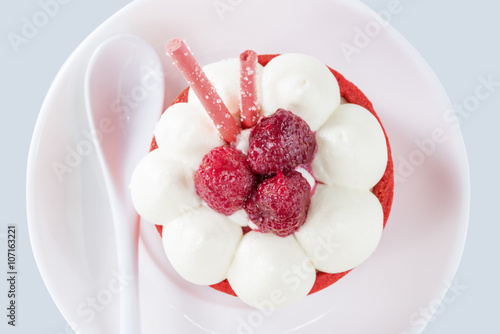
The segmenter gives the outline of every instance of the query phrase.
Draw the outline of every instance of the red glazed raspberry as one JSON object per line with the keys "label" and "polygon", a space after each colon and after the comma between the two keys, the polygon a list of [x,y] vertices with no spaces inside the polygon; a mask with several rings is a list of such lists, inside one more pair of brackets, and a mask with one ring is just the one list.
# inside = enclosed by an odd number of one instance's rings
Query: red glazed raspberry
{"label": "red glazed raspberry", "polygon": [[257,182],[257,178],[251,169],[244,154],[235,148],[228,146],[222,146],[214,149],[204,156],[201,164],[195,174],[195,187],[198,194],[213,210],[226,215],[230,215],[243,207],[245,201],[251,193]]}
{"label": "red glazed raspberry", "polygon": [[281,171],[285,173],[293,170],[296,166],[310,162],[313,158],[316,147],[316,142],[314,134],[307,123],[299,117],[288,111],[283,109],[278,109],[274,114],[261,120],[259,124],[254,128],[250,135],[249,144],[248,159],[252,169],[256,173],[263,175],[271,175]]}
{"label": "red glazed raspberry", "polygon": [[258,226],[262,232],[272,232],[281,237],[285,237],[292,234],[302,226],[306,219],[307,213],[310,203],[310,186],[304,177],[298,172],[293,171],[285,175],[279,171],[276,176],[270,178],[262,181],[245,203],[245,210],[253,223]]}

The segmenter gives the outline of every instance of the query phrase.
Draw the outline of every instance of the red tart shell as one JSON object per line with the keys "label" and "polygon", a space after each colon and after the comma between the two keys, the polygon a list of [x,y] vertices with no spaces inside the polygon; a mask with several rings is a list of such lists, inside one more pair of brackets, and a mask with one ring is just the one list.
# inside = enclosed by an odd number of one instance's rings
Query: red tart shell
{"label": "red tart shell", "polygon": [[[389,140],[385,130],[379,118],[374,109],[372,104],[359,88],[336,71],[328,67],[337,80],[339,85],[341,95],[347,102],[359,105],[370,111],[378,121],[383,129],[386,140],[388,152],[388,160],[385,172],[381,179],[375,186],[372,191],[379,200],[382,206],[384,215],[384,221],[383,226],[385,227],[391,210],[394,193],[394,175],[393,162]],[[317,273],[315,282],[309,294],[317,292],[333,284],[350,272],[350,270],[345,272],[332,274],[319,271]],[[210,286],[217,290],[231,295],[236,296],[228,281],[226,280]],[[182,102],[187,102],[189,87],[179,94],[170,105]],[[273,54],[271,55],[258,55],[258,61],[262,66],[266,66],[268,62],[280,54]],[[158,147],[154,136],[149,150],[152,151]],[[162,225],[156,225],[159,234],[162,235]]]}

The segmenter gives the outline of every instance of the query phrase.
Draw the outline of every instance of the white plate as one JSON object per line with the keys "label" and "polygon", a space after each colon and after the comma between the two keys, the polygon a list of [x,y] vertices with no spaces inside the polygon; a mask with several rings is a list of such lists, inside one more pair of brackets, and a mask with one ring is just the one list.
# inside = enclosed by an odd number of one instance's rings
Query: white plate
{"label": "white plate", "polygon": [[[89,129],[85,119],[83,93],[83,76],[90,55],[103,40],[117,33],[136,34],[149,42],[163,59],[167,80],[166,104],[184,87],[185,83],[164,53],[164,45],[171,37],[181,37],[187,40],[200,63],[204,64],[224,58],[235,57],[244,49],[253,49],[260,53],[302,52],[313,55],[342,73],[361,88],[372,101],[385,126],[391,141],[398,179],[392,214],[380,245],[368,261],[331,287],[306,299],[290,309],[270,314],[255,311],[230,296],[184,282],[172,270],[162,251],[160,240],[152,226],[143,224],[141,233],[140,280],[143,333],[356,333],[387,334],[420,333],[437,307],[453,278],[461,256],[467,228],[469,201],[469,179],[467,160],[460,131],[449,119],[450,102],[432,71],[410,45],[391,26],[378,30],[374,13],[359,2],[348,0],[291,1],[279,0],[236,1],[232,0],[185,2],[180,1],[136,0],[108,20],[86,39],[69,58],[55,79],[43,105],[36,127],[29,156],[27,191],[29,229],[34,254],[43,278],[52,296],[65,318],[83,333],[116,333],[120,281],[114,275],[116,268],[112,225],[97,161],[86,134]],[[339,47],[343,42],[359,47],[349,63]],[[356,28],[369,29],[369,42],[356,35]],[[128,281],[122,277],[120,286],[126,288]],[[56,174],[54,167],[67,166]]]}

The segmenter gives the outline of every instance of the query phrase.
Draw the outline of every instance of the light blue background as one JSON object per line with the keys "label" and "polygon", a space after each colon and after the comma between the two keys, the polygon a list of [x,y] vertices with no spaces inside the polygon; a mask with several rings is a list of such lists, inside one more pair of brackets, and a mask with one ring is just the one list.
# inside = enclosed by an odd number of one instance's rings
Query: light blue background
{"label": "light blue background", "polygon": [[[7,287],[3,277],[6,270],[5,234],[7,224],[18,224],[19,291],[17,328],[6,325],[5,311],[0,311],[0,327],[2,333],[33,333],[54,334],[71,333],[44,286],[34,261],[29,242],[25,209],[25,179],[27,155],[31,136],[40,107],[51,82],[64,61],[83,39],[107,18],[129,2],[125,0],[107,0],[68,1],[60,7],[60,12],[26,45],[21,45],[19,54],[14,52],[6,37],[9,32],[19,32],[23,16],[29,16],[39,10],[38,0],[21,0],[9,2],[3,1],[0,7],[0,87],[2,122],[0,122],[1,172],[0,201],[1,205],[0,234],[0,309],[4,310]],[[464,255],[456,277],[460,285],[467,286],[454,302],[446,305],[443,312],[430,323],[423,334],[453,333],[458,334],[481,333],[500,333],[500,272],[498,256],[500,252],[500,217],[498,208],[500,204],[500,161],[499,157],[500,131],[500,86],[489,99],[481,102],[479,107],[461,124],[470,164],[472,192],[470,224]],[[461,104],[467,96],[473,95],[479,77],[492,75],[495,81],[500,81],[500,2],[489,0],[464,1],[444,0],[400,0],[405,9],[390,22],[420,53],[436,73],[453,103]],[[391,0],[362,0],[375,11],[386,9]]]}

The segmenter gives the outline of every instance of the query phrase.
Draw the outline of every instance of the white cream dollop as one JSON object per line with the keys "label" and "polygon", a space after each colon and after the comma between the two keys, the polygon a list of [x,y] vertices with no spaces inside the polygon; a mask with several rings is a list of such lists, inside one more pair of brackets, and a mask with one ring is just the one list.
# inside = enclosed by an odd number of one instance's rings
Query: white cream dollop
{"label": "white cream dollop", "polygon": [[335,77],[325,65],[315,58],[307,55],[290,53],[273,58],[264,68],[262,76],[262,86],[263,92],[262,107],[264,116],[269,116],[281,108],[288,110],[305,120],[313,131],[317,131],[340,104],[340,92],[338,83]]}
{"label": "white cream dollop", "polygon": [[194,170],[198,168],[204,155],[208,153],[213,148],[224,145],[225,141],[221,138],[212,121],[204,109],[200,106],[189,103],[178,103],[169,107],[163,114],[155,129],[154,133],[158,146],[164,150],[168,151],[171,156],[187,165]]}
{"label": "white cream dollop", "polygon": [[[229,58],[231,59],[224,60],[206,65],[202,69],[210,81],[214,86],[217,92],[228,109],[238,122],[240,121],[240,63],[239,58]],[[261,106],[262,88],[261,84],[263,67],[259,64],[257,64],[257,89],[258,101]],[[188,94],[188,102],[201,107],[201,103],[191,88]]]}
{"label": "white cream dollop", "polygon": [[240,209],[232,214],[233,215],[228,216],[229,220],[230,220],[234,223],[242,227],[248,226],[248,225],[250,221],[246,212],[244,209]]}
{"label": "white cream dollop", "polygon": [[145,156],[136,167],[131,178],[129,186],[134,207],[140,216],[152,223],[159,225],[163,225],[171,220],[196,207],[201,205],[201,199],[196,193],[194,185],[194,172],[183,164],[169,155],[165,150],[158,148]]}
{"label": "white cream dollop", "polygon": [[308,212],[307,220],[295,234],[297,240],[318,270],[329,273],[340,273],[351,269],[357,266],[370,256],[377,246],[381,237],[383,226],[383,211],[380,203],[374,194],[368,190],[359,190],[318,184]]}
{"label": "white cream dollop", "polygon": [[386,140],[382,129],[378,121],[367,109],[355,104],[342,104],[337,109],[316,133],[316,139],[318,148],[317,153],[312,163],[312,169],[316,180],[326,184],[358,189],[370,189],[377,184],[385,172],[388,156]]}
{"label": "white cream dollop", "polygon": [[316,276],[316,272],[311,262],[299,245],[293,235],[283,238],[270,233],[263,233],[252,231],[245,234],[238,247],[228,273],[228,281],[238,297],[251,306],[260,309],[273,310],[282,309],[295,303],[307,295],[313,286]]}
{"label": "white cream dollop", "polygon": [[249,147],[249,139],[251,132],[253,129],[251,128],[249,129],[243,129],[238,135],[236,139],[236,143],[234,145],[235,148],[239,150],[244,154],[246,155],[248,153]]}
{"label": "white cream dollop", "polygon": [[163,226],[163,246],[168,259],[176,271],[185,279],[195,284],[204,285],[215,284],[225,279],[238,244],[243,236],[241,227],[229,220],[229,218],[203,205],[169,222]]}

